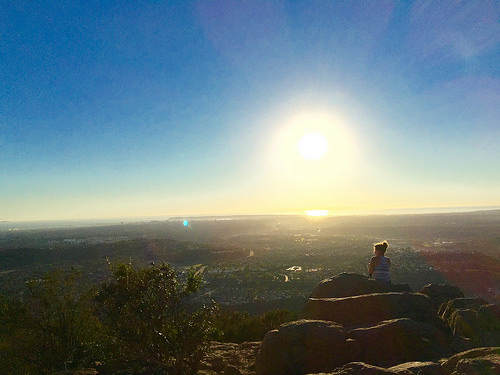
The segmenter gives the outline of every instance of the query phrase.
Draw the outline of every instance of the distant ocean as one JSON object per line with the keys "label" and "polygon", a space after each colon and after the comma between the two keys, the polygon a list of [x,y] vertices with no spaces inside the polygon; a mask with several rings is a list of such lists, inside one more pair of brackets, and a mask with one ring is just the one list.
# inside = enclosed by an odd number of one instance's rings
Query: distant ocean
{"label": "distant ocean", "polygon": [[[141,223],[174,219],[179,219],[183,216],[177,215],[172,216],[125,218],[97,219],[65,220],[37,221],[0,221],[0,231],[30,230],[43,229],[70,228],[100,226]],[[480,211],[499,210],[500,206],[488,206],[484,207],[449,207],[427,208],[378,209],[368,210],[359,210],[329,211],[328,217],[341,216],[357,216],[380,215],[428,214],[469,212]],[[302,213],[288,214],[284,214],[272,215],[236,215],[190,216],[182,217],[185,219],[222,218],[227,220],[231,219],[255,217],[297,215]]]}
{"label": "distant ocean", "polygon": [[59,220],[37,221],[4,221],[0,222],[0,231],[27,230],[65,228],[90,227],[94,226],[117,225],[124,223],[136,222],[138,220],[113,218],[115,219],[105,219],[71,220]]}
{"label": "distant ocean", "polygon": [[425,208],[411,208],[389,209],[358,210],[334,211],[329,211],[329,216],[342,216],[365,215],[393,215],[416,214],[422,214],[455,213],[466,212],[483,211],[496,210],[500,209],[500,206],[480,206],[476,207],[447,207]]}

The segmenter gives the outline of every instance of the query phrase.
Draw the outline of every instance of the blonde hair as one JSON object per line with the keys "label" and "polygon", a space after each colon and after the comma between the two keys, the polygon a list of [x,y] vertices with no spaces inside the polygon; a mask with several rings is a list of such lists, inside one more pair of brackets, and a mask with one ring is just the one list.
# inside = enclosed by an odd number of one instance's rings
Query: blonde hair
{"label": "blonde hair", "polygon": [[380,251],[383,255],[384,254],[388,247],[388,242],[386,241],[381,242],[376,244],[374,244],[374,248],[376,251]]}

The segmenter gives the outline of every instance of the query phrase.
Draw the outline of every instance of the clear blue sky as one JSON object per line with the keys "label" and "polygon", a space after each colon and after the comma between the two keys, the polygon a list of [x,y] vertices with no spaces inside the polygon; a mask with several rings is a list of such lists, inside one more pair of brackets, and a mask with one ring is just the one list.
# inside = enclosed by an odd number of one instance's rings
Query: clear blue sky
{"label": "clear blue sky", "polygon": [[[335,211],[415,207],[500,206],[500,2],[494,1],[15,1],[0,4],[0,220],[32,220],[213,214],[295,213],[315,209]],[[296,146],[304,134],[321,133],[329,144],[325,155],[313,161],[300,154]]]}

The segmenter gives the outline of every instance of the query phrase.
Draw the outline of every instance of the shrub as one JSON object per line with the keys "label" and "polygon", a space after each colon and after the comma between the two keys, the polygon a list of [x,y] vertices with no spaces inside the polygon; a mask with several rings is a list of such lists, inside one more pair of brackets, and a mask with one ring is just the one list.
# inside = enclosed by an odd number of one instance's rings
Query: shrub
{"label": "shrub", "polygon": [[279,328],[278,327],[283,323],[297,319],[297,315],[289,311],[280,309],[276,309],[265,313],[261,315],[253,316],[245,311],[236,311],[221,313],[215,324],[222,334],[221,340],[228,342],[241,343],[245,341],[260,341],[268,331]]}
{"label": "shrub", "polygon": [[102,284],[96,298],[99,308],[99,316],[115,343],[115,351],[113,355],[116,361],[134,372],[147,373],[192,374],[196,373],[199,363],[208,349],[211,339],[216,332],[211,323],[217,313],[217,306],[202,306],[195,309],[191,297],[199,288],[202,276],[191,268],[184,281],[180,282],[178,275],[168,264],[163,263],[137,270],[129,264],[119,264],[112,267],[113,276],[111,281]]}
{"label": "shrub", "polygon": [[0,357],[0,364],[6,369],[4,373],[24,373],[47,374],[67,368],[85,367],[97,356],[95,349],[98,345],[99,323],[94,314],[92,304],[93,294],[92,290],[82,291],[79,286],[80,274],[74,270],[68,273],[57,270],[48,273],[41,279],[27,281],[27,291],[21,299],[3,299],[0,316],[3,329],[0,331],[2,351],[5,355]]}

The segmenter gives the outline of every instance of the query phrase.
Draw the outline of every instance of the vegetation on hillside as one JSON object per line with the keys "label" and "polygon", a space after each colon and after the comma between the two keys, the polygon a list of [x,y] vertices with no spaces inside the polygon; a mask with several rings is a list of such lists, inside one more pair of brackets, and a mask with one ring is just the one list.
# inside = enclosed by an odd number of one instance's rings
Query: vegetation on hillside
{"label": "vegetation on hillside", "polygon": [[166,263],[135,270],[130,264],[120,264],[113,266],[112,278],[97,287],[79,288],[79,274],[74,270],[69,272],[57,271],[50,272],[44,278],[28,281],[27,292],[18,298],[4,297],[0,300],[0,366],[6,374],[48,374],[67,369],[101,366],[101,373],[115,373],[121,371],[137,374],[167,373],[172,374],[194,374],[212,338],[216,337],[216,330],[212,323],[218,312],[216,305],[195,306],[190,298],[198,291],[201,280],[200,275],[193,270],[181,277]]}

